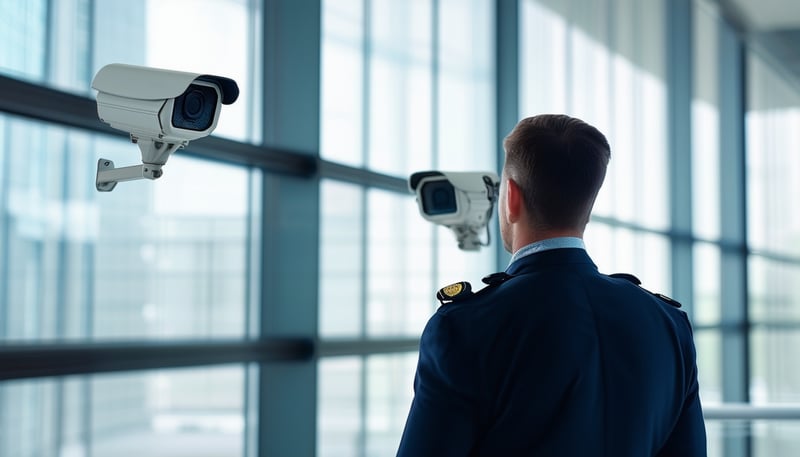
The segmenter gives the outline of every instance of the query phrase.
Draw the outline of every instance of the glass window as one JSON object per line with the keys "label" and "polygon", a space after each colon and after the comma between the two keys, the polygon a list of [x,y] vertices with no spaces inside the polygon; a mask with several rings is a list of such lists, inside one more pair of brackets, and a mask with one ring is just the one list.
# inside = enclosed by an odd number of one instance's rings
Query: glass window
{"label": "glass window", "polygon": [[356,455],[392,455],[396,453],[413,396],[413,382],[417,359],[417,353],[392,355],[376,355],[365,357],[338,357],[319,361],[318,407],[318,456],[323,457],[350,457]]}
{"label": "glass window", "polygon": [[793,196],[800,194],[800,155],[796,154],[800,147],[800,132],[796,127],[800,121],[800,91],[754,54],[749,56],[748,63],[748,108],[746,119],[748,241],[752,247],[790,255],[800,255],[800,212],[787,210],[793,206]]}
{"label": "glass window", "polygon": [[494,73],[495,69],[493,32],[494,2],[483,0],[438,0],[438,14],[439,22],[437,38],[438,51],[437,56],[438,73],[435,89],[438,93],[435,98],[437,118],[435,122],[435,134],[437,147],[433,152],[436,168],[451,171],[497,171],[497,156],[502,150],[500,145],[496,144],[494,128]]}
{"label": "glass window", "polygon": [[[800,164],[796,152],[800,144],[800,135],[796,128],[800,118],[800,94],[794,82],[786,78],[782,71],[751,51],[747,56],[747,112],[745,116],[747,215],[747,239],[750,249],[756,253],[748,258],[748,309],[751,322],[749,343],[750,399],[753,403],[797,403],[800,399],[797,389],[800,373],[797,368],[797,346],[800,341],[800,290],[797,285],[800,271],[800,219],[793,209],[793,198],[800,190]],[[753,448],[757,455],[791,455],[800,444],[795,423],[755,423],[753,427]]]}
{"label": "glass window", "polygon": [[4,44],[0,49],[0,72],[13,76],[40,80],[44,78],[47,35],[47,6],[49,2],[45,0],[34,0],[23,2],[5,1],[0,2],[0,41]]}
{"label": "glass window", "polygon": [[800,147],[800,135],[794,127],[800,120],[800,93],[756,55],[750,55],[748,61],[748,110],[746,117],[748,241],[754,250],[771,252],[783,257],[779,262],[766,257],[752,256],[749,265],[750,316],[753,320],[784,321],[799,322],[800,308],[796,305],[800,290],[796,285],[800,263],[790,257],[800,255],[800,220],[794,211],[787,211],[792,205],[792,196],[800,191],[800,163],[794,151]]}
{"label": "glass window", "polygon": [[[800,433],[800,422],[793,420],[757,420],[753,421],[739,420],[710,420],[705,423],[708,436],[708,457],[723,457],[744,452],[753,457],[791,457],[797,453],[798,442],[797,438]],[[750,444],[743,448],[730,447],[731,442],[743,441]]]}
{"label": "glass window", "polygon": [[660,0],[614,2],[614,9],[600,2],[584,0],[568,3],[551,0],[527,0],[521,3],[520,82],[520,116],[524,117],[544,113],[563,113],[578,117],[596,126],[607,136],[612,149],[612,156],[603,190],[599,193],[594,213],[663,230],[669,226],[666,133],[667,90],[665,83],[665,56],[664,1]]}
{"label": "glass window", "polygon": [[374,355],[366,358],[367,379],[366,432],[366,455],[394,455],[397,451],[413,397],[413,384],[418,356],[415,354],[386,355]]}
{"label": "glass window", "polygon": [[363,359],[359,357],[336,357],[319,360],[317,428],[317,456],[322,457],[344,457],[357,456],[364,447],[364,437],[362,433],[364,429],[363,392]]}
{"label": "glass window", "polygon": [[89,94],[92,77],[102,66],[112,63],[123,63],[226,76],[237,81],[242,95],[235,104],[225,107],[225,115],[221,116],[215,134],[238,139],[260,141],[260,25],[260,1],[232,0],[172,0],[114,1],[68,0],[53,2],[38,1],[26,2],[0,1],[0,42],[7,44],[0,52],[0,72],[54,86],[61,89]]}
{"label": "glass window", "polygon": [[569,28],[565,12],[557,10],[564,2],[526,0],[520,4],[520,41],[519,45],[520,85],[519,83],[521,117],[544,113],[565,113],[569,108],[567,104],[567,66],[569,51],[567,40]]}
{"label": "glass window", "polygon": [[245,168],[198,160],[179,154],[170,159],[160,180],[121,182],[111,193],[98,193],[93,186],[98,155],[122,166],[138,161],[138,148],[126,141],[0,116],[0,167],[4,174],[0,181],[0,300],[0,340],[232,337],[245,335],[248,300],[248,252],[253,235],[249,226],[255,215],[249,197],[260,175]]}
{"label": "glass window", "polygon": [[408,176],[411,172],[431,167],[433,110],[432,105],[432,39],[432,0],[415,0],[400,2],[389,0],[370,0],[370,52],[368,56],[369,74],[369,116],[368,167],[381,172]]}
{"label": "glass window", "polygon": [[795,455],[800,444],[800,422],[796,421],[752,421],[752,445],[754,457],[789,457]]}
{"label": "glass window", "polygon": [[750,319],[756,322],[795,322],[800,324],[800,304],[797,299],[800,295],[800,264],[769,260],[758,256],[751,256],[749,261],[748,268],[749,305]]}
{"label": "glass window", "polygon": [[323,337],[342,336],[354,336],[363,334],[364,290],[364,242],[365,234],[364,209],[365,193],[362,187],[329,180],[322,180],[320,188],[320,206],[322,214],[320,221],[320,267],[319,332]]}
{"label": "glass window", "polygon": [[[800,402],[800,392],[797,388],[800,383],[800,366],[796,363],[797,355],[795,350],[800,344],[800,326],[765,326],[758,326],[751,331],[751,369],[750,400],[754,403],[773,403],[777,402],[794,403]],[[800,446],[800,440],[796,443]]]}
{"label": "glass window", "polygon": [[614,273],[632,273],[642,281],[642,287],[652,291],[670,295],[671,291],[670,254],[670,242],[666,236],[640,232],[598,223],[589,223],[585,235],[585,242],[587,250],[601,273],[609,274]]}
{"label": "glass window", "polygon": [[716,329],[712,330],[704,330],[695,330],[694,337],[697,355],[698,377],[701,401],[705,404],[718,404],[723,402],[722,387],[722,336],[720,331]]}
{"label": "glass window", "polygon": [[707,2],[695,2],[693,20],[693,86],[694,90],[692,102],[692,212],[693,230],[697,236],[715,239],[720,236],[720,178],[719,174],[720,162],[719,138],[720,130],[718,106],[719,90],[718,47],[719,21],[717,13],[711,10]]}
{"label": "glass window", "polygon": [[433,282],[433,259],[431,251],[433,226],[421,217],[414,199],[406,195],[399,195],[376,189],[370,189],[367,194],[367,213],[366,300],[367,333],[373,336],[382,336],[403,334],[411,336],[420,334],[433,311],[432,305],[435,292]]}
{"label": "glass window", "polygon": [[322,129],[321,156],[326,159],[404,177],[413,172],[437,166],[447,170],[495,170],[498,146],[494,144],[493,75],[492,3],[485,0],[441,0],[434,5],[430,0],[399,2],[387,0],[323,2],[322,85]]}
{"label": "glass window", "polygon": [[196,369],[181,369],[37,380],[15,381],[0,383],[0,456],[54,455],[133,456],[173,457],[178,450],[193,455],[243,455],[245,415],[244,369],[240,366]]}
{"label": "glass window", "polygon": [[694,323],[708,325],[719,324],[721,320],[721,293],[720,289],[721,273],[721,255],[719,246],[705,243],[696,243],[693,250],[694,292],[693,302],[691,308],[692,312],[691,316]]}
{"label": "glass window", "polygon": [[322,1],[322,34],[321,53],[322,57],[321,94],[321,135],[320,154],[323,158],[355,166],[362,166],[364,162],[363,134],[367,127],[363,116],[365,95],[364,82],[364,21],[363,0]]}

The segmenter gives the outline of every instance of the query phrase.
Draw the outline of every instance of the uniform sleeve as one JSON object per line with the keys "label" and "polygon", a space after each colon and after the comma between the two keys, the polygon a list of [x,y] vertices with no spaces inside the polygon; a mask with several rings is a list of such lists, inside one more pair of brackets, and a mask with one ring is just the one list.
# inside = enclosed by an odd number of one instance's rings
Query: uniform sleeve
{"label": "uniform sleeve", "polygon": [[474,365],[459,333],[448,320],[448,316],[437,313],[431,318],[423,332],[420,343],[419,360],[414,385],[415,394],[398,451],[398,457],[452,457],[468,455],[475,440],[475,387]]}
{"label": "uniform sleeve", "polygon": [[689,339],[688,348],[689,370],[688,391],[679,419],[666,443],[658,454],[658,457],[707,457],[705,425],[699,395],[699,386],[697,378],[696,353],[695,347],[691,337],[691,326],[689,326]]}

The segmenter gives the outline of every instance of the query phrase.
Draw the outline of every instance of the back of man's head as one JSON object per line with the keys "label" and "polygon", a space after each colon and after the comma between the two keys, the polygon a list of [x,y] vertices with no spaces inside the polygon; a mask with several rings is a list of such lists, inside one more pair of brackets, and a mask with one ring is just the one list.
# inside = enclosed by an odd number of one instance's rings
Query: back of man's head
{"label": "back of man's head", "polygon": [[514,180],[521,190],[527,212],[533,225],[541,229],[583,229],[589,218],[595,199],[604,179],[610,155],[610,147],[604,135],[594,127],[581,120],[564,115],[545,114],[522,119],[504,140],[506,155],[504,171],[507,177]]}

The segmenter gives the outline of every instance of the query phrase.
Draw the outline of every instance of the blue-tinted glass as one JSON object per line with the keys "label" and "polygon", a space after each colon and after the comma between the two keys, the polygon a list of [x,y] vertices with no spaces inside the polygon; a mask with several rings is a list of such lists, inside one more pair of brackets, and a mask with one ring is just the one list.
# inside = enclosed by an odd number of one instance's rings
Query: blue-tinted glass
{"label": "blue-tinted glass", "polygon": [[185,453],[196,456],[243,455],[245,420],[244,370],[241,366],[154,371],[131,374],[96,375],[89,377],[4,382],[0,386],[0,456],[67,456],[71,455],[172,457]]}
{"label": "blue-tinted glass", "polygon": [[800,295],[800,265],[781,261],[774,261],[755,255],[750,257],[748,265],[748,286],[750,319],[757,322],[792,322],[800,324],[800,304],[797,299]]}
{"label": "blue-tinted glass", "polygon": [[74,131],[0,116],[0,161],[4,175],[0,179],[0,295],[0,340],[41,340],[46,339],[231,337],[245,334],[249,276],[247,253],[253,240],[248,227],[254,214],[250,205],[251,183],[258,175],[244,168],[191,159],[179,153],[170,159],[160,180],[123,182],[111,193],[98,193],[93,187],[98,156],[114,160],[119,167],[140,161],[138,148],[126,141],[92,136]]}
{"label": "blue-tinted glass", "polygon": [[614,227],[599,223],[593,222],[586,227],[585,240],[587,251],[597,265],[600,272],[607,274],[621,272],[635,274],[642,282],[642,286],[652,291],[670,295],[671,291],[670,252],[670,240],[665,236],[639,232],[630,229]]}
{"label": "blue-tinted glass", "polygon": [[599,128],[609,139],[612,153],[606,180],[595,205],[595,214],[658,228],[667,228],[669,223],[667,177],[667,89],[664,81],[666,48],[663,15],[665,4],[664,0],[648,0],[641,6],[630,0],[616,2],[614,8],[597,1],[562,2],[555,0],[527,0],[521,3],[520,82],[520,118],[545,113],[563,113],[578,117]]}
{"label": "blue-tinted glass", "polygon": [[432,238],[433,226],[422,218],[414,201],[409,195],[399,195],[370,188],[367,195],[368,199],[366,210],[368,228],[366,242],[367,275],[366,280],[366,313],[368,334],[372,336],[405,335],[419,335],[431,313],[431,306],[433,295],[433,271]]}
{"label": "blue-tinted glass", "polygon": [[719,88],[718,47],[719,17],[701,2],[697,2],[694,8],[693,45],[693,85],[694,89],[692,105],[692,175],[691,179],[693,204],[692,212],[693,230],[697,235],[713,239],[719,237],[720,229],[720,184],[719,115],[718,108]]}
{"label": "blue-tinted glass", "polygon": [[45,78],[47,39],[47,0],[18,1],[10,0],[0,0],[0,43],[4,43],[0,48],[0,72],[17,77],[22,77],[39,81]]}
{"label": "blue-tinted glass", "polygon": [[365,389],[363,385],[363,360],[359,357],[342,357],[321,360],[318,365],[319,376],[318,389],[317,436],[317,457],[348,457],[360,455],[364,445],[364,436],[363,393]]}
{"label": "blue-tinted glass", "polygon": [[364,227],[364,190],[358,186],[327,180],[323,180],[320,187],[320,207],[322,212],[320,222],[320,254],[319,331],[322,336],[354,336],[362,334],[364,299]]}
{"label": "blue-tinted glass", "polygon": [[417,359],[417,353],[390,355],[374,355],[363,358],[359,357],[333,358],[320,361],[318,392],[319,409],[318,418],[318,456],[323,457],[350,457],[355,455],[390,456],[396,453],[413,395],[412,388]]}
{"label": "blue-tinted glass", "polygon": [[795,153],[800,149],[800,132],[796,127],[800,122],[800,94],[795,85],[757,56],[751,55],[748,61],[748,110],[746,115],[747,187],[747,204],[748,242],[755,248],[796,256],[800,254],[800,213],[793,211],[794,196],[800,194],[800,154]]}
{"label": "blue-tinted glass", "polygon": [[720,323],[722,314],[721,292],[720,288],[721,276],[721,252],[718,246],[705,243],[696,243],[693,250],[694,292],[693,301],[691,305],[693,323],[707,325]]}
{"label": "blue-tinted glass", "polygon": [[323,158],[360,167],[364,163],[363,134],[367,127],[363,125],[364,75],[364,23],[363,0],[338,0],[336,1],[323,1],[321,50],[322,56],[321,119],[322,117],[320,153]]}

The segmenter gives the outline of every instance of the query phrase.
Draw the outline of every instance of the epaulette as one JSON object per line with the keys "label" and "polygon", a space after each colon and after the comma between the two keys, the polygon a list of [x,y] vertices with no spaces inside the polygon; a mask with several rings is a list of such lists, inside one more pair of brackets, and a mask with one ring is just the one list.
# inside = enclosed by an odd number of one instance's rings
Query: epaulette
{"label": "epaulette", "polygon": [[436,295],[438,300],[440,301],[442,305],[466,298],[473,295],[470,283],[465,281],[461,281],[444,287],[439,290]]}
{"label": "epaulette", "polygon": [[[679,308],[682,306],[680,302],[662,294],[653,292],[643,288],[642,289],[661,300],[670,305],[674,307]],[[641,287],[641,281],[635,276],[631,274],[625,273],[615,273],[608,276],[619,279],[623,279],[628,281],[636,285]]]}
{"label": "epaulette", "polygon": [[490,286],[497,285],[502,283],[513,277],[507,273],[503,272],[499,272],[495,273],[485,276],[481,281]]}
{"label": "epaulette", "polygon": [[[436,294],[437,298],[443,305],[464,299],[474,295],[470,282],[462,281],[441,288]],[[477,292],[482,292],[493,286],[499,285],[513,277],[505,272],[499,272],[485,276],[481,281],[488,286]]]}

